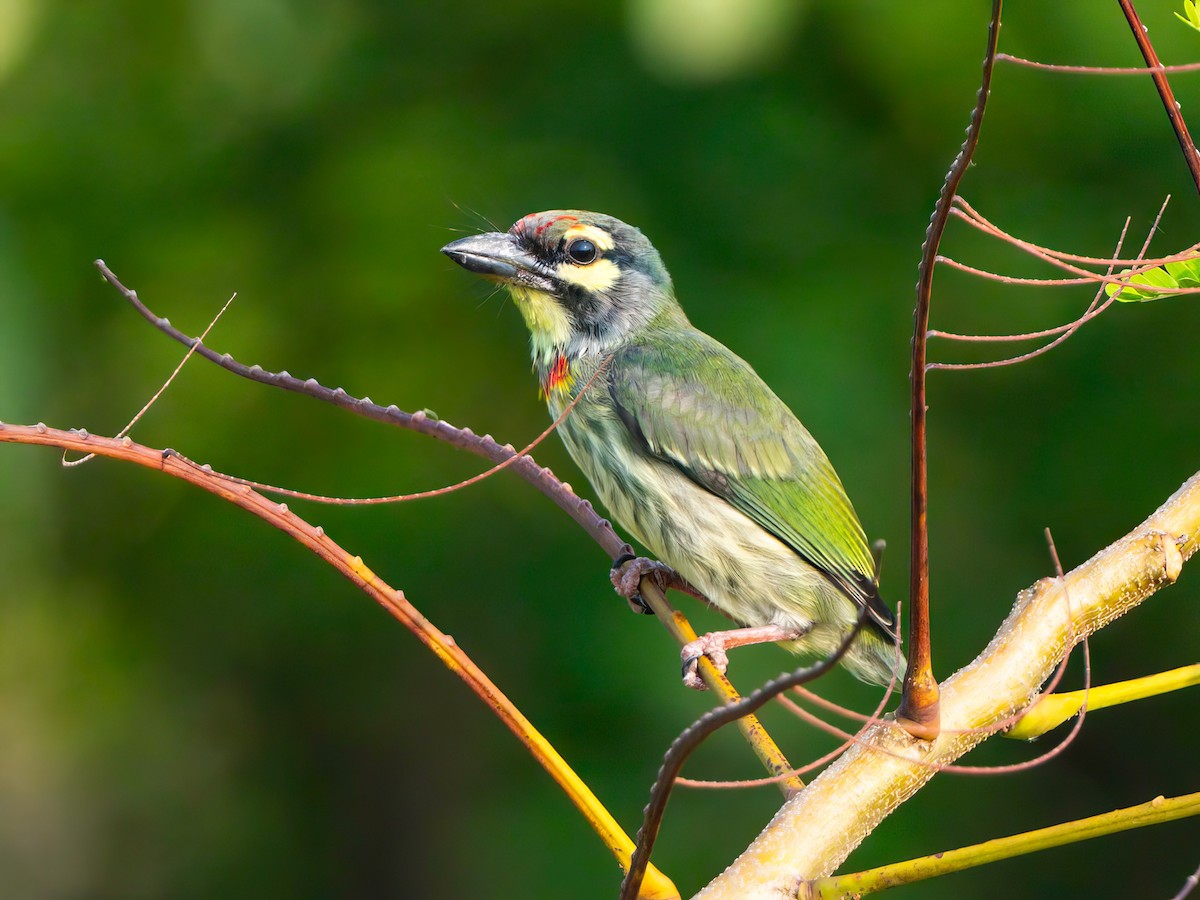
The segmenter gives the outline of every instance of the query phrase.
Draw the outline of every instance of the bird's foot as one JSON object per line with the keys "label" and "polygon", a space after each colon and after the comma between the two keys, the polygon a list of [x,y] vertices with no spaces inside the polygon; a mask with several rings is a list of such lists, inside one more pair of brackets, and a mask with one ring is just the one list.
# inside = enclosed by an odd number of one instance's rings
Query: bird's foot
{"label": "bird's foot", "polygon": [[759,643],[796,640],[807,634],[807,629],[787,628],[777,625],[766,625],[709,633],[684,645],[681,650],[683,669],[682,675],[685,686],[700,690],[708,689],[699,672],[699,664],[701,657],[707,656],[715,668],[723,675],[728,667],[727,649]]}
{"label": "bird's foot", "polygon": [[705,635],[684,645],[681,650],[682,670],[682,678],[685,686],[697,690],[708,690],[707,686],[700,675],[699,664],[702,657],[707,656],[719,673],[724,674],[728,667],[728,657],[723,639],[725,632],[714,632]]}
{"label": "bird's foot", "polygon": [[640,594],[639,585],[642,577],[651,576],[662,590],[674,588],[698,597],[699,593],[671,567],[659,561],[635,556],[630,552],[618,558],[613,564],[610,574],[610,578],[617,593],[625,598],[634,612],[649,614],[654,614]]}

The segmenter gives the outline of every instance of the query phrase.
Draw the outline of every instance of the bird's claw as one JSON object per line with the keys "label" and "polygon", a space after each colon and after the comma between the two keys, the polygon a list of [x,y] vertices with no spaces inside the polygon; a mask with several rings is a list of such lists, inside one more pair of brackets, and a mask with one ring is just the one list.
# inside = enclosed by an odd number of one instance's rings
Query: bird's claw
{"label": "bird's claw", "polygon": [[642,597],[639,590],[641,578],[647,575],[653,576],[661,588],[665,589],[672,577],[677,577],[671,568],[660,562],[626,553],[614,561],[610,574],[610,579],[617,593],[625,598],[634,612],[653,615],[653,611]]}
{"label": "bird's claw", "polygon": [[681,648],[682,678],[685,686],[698,690],[708,690],[707,686],[700,675],[699,664],[701,657],[707,656],[719,673],[724,674],[728,667],[728,658],[724,643],[716,633],[710,633],[688,643]]}

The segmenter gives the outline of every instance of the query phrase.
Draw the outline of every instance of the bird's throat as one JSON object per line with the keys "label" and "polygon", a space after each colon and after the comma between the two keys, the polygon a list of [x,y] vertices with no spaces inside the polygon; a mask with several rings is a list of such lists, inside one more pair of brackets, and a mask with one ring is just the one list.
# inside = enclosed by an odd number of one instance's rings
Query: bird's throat
{"label": "bird's throat", "polygon": [[571,324],[569,316],[556,299],[547,293],[511,285],[509,289],[529,331],[535,360],[539,363],[552,357],[555,350],[566,345],[571,337]]}

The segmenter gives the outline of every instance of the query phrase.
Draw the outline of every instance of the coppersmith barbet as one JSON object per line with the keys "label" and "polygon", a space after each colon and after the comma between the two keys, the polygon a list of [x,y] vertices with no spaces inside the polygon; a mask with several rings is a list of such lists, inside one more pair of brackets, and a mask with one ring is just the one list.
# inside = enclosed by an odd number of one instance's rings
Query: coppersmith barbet
{"label": "coppersmith barbet", "polygon": [[521,219],[506,233],[488,233],[459,239],[442,250],[464,268],[508,288],[530,331],[533,363],[552,416],[557,417],[604,363],[605,367],[557,431],[613,518],[742,628],[709,634],[684,649],[685,679],[696,686],[696,672],[685,664],[705,653],[724,670],[726,647],[775,640],[807,656],[833,654],[866,608],[867,622],[843,658],[843,665],[862,681],[887,683],[896,667],[895,618],[878,594],[875,564],[856,514],[828,458],[799,420],[742,359],[690,323],[675,297],[672,282],[656,250],[639,230],[605,214],[575,210],[534,213]]}

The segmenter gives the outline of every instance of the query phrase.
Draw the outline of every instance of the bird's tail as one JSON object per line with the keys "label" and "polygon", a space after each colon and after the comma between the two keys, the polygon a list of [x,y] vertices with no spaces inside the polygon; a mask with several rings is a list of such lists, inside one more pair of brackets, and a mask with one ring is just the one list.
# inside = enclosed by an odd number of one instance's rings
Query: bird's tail
{"label": "bird's tail", "polygon": [[842,659],[842,665],[858,679],[868,683],[886,685],[895,674],[898,686],[906,671],[906,663],[904,655],[893,635],[873,621],[869,621],[856,638]]}

